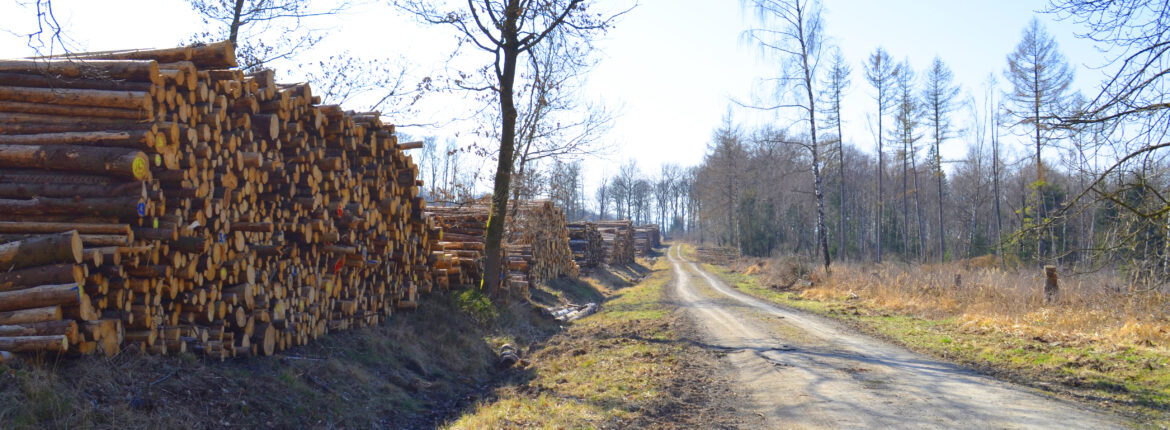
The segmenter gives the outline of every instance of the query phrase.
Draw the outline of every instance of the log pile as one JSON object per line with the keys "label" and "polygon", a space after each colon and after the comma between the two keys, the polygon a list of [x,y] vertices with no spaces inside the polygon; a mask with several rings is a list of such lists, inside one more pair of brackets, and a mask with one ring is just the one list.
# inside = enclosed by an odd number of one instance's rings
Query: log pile
{"label": "log pile", "polygon": [[[532,282],[540,282],[561,276],[577,277],[579,268],[573,258],[563,211],[548,201],[523,201],[516,204],[515,214],[508,217],[501,274],[507,278],[503,284],[512,291],[526,292]],[[441,268],[436,268],[436,278],[448,277],[447,284],[467,287],[474,285],[482,275],[486,228],[491,204],[483,200],[458,207],[428,207],[428,215],[434,218],[442,229],[442,237],[433,242],[433,261],[451,261],[440,266],[457,268],[457,276],[443,273]]]}
{"label": "log pile", "polygon": [[738,249],[732,248],[719,247],[697,246],[695,250],[700,261],[713,264],[727,265],[740,257],[740,253]]}
{"label": "log pile", "polygon": [[634,239],[636,252],[640,256],[645,256],[653,248],[661,247],[661,244],[658,225],[642,225],[634,228]]}
{"label": "log pile", "polygon": [[218,358],[241,355],[269,355],[332,331],[379,323],[395,309],[417,307],[417,295],[432,287],[431,246],[437,227],[424,216],[416,165],[404,151],[418,145],[398,144],[393,125],[382,124],[378,113],[354,113],[321,103],[308,84],[278,84],[271,69],[249,74],[236,69],[232,45],[226,42],[182,48],[76,54],[67,59],[0,60],[0,243],[0,351],[48,350],[114,354],[130,345],[155,354],[190,351]]}
{"label": "log pile", "polygon": [[[471,288],[477,286],[483,274],[486,226],[489,215],[488,209],[480,204],[463,207],[428,207],[428,216],[436,220],[442,231],[440,236],[432,245],[434,260],[449,262],[437,265],[433,275],[438,285],[453,285],[459,288]],[[505,277],[501,285],[508,290],[522,294],[526,293],[530,283],[529,269],[532,258],[532,247],[513,244],[505,244],[501,264],[501,276]]]}
{"label": "log pile", "polygon": [[635,258],[634,235],[633,223],[628,220],[618,220],[616,221],[602,221],[597,223],[600,232],[605,246],[606,260],[610,265],[620,265],[633,263]]}
{"label": "log pile", "polygon": [[532,201],[520,203],[511,220],[507,225],[511,233],[509,242],[519,245],[529,245],[532,249],[533,257],[530,261],[529,276],[533,282],[542,282],[562,276],[577,277],[579,269],[570,246],[569,232],[564,212],[550,201]]}
{"label": "log pile", "polygon": [[433,275],[438,286],[452,288],[469,288],[477,286],[483,271],[484,234],[488,217],[487,212],[471,209],[432,206],[427,209],[427,216],[439,226],[441,234],[431,238],[432,259],[435,263]]}
{"label": "log pile", "polygon": [[605,245],[602,239],[601,234],[596,224],[591,222],[576,222],[567,224],[570,239],[569,243],[574,255],[574,259],[580,267],[596,267],[605,261],[606,254]]}

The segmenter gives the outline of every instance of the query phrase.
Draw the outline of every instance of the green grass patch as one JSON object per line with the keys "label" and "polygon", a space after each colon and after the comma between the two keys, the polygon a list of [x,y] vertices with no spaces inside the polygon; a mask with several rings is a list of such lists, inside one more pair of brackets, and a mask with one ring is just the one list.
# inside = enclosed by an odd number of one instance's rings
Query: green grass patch
{"label": "green grass patch", "polygon": [[495,321],[500,315],[489,298],[478,289],[474,288],[470,288],[456,293],[456,304],[459,309],[470,315],[482,324],[489,324]]}

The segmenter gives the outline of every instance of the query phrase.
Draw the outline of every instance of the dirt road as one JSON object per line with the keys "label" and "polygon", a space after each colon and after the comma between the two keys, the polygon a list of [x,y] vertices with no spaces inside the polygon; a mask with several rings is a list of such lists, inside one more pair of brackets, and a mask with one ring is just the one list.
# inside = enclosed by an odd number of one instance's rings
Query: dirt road
{"label": "dirt road", "polygon": [[781,307],[737,292],[695,264],[680,257],[677,245],[667,253],[674,270],[673,297],[698,328],[701,344],[726,351],[726,358],[739,377],[739,389],[749,400],[744,411],[762,417],[761,428],[1114,428],[1124,426],[1121,420],[950,364],[935,360],[854,332],[830,320]]}

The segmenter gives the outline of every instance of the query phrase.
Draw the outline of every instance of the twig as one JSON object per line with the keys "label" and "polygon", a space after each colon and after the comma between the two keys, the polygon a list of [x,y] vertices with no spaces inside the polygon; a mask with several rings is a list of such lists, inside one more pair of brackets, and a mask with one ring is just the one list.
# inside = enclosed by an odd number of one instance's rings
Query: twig
{"label": "twig", "polygon": [[172,371],[172,372],[165,376],[148,384],[148,387],[152,387],[168,379],[177,374],[177,371]]}

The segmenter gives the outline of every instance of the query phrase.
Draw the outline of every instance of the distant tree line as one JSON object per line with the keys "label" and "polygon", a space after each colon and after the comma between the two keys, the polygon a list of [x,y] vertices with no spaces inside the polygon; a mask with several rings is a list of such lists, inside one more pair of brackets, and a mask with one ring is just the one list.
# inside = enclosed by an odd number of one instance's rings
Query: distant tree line
{"label": "distant tree line", "polygon": [[[983,88],[962,90],[942,58],[934,58],[925,70],[918,70],[879,47],[857,67],[823,42],[819,5],[810,0],[757,0],[750,2],[760,19],[759,41],[783,66],[777,80],[776,99],[739,104],[792,113],[776,125],[747,129],[728,114],[713,133],[703,162],[689,169],[666,165],[656,178],[642,174],[632,161],[604,180],[595,193],[597,214],[660,223],[669,231],[763,256],[784,253],[804,254],[828,265],[830,260],[940,262],[993,254],[1003,267],[1031,263],[1058,264],[1084,271],[1110,267],[1119,268],[1140,285],[1158,285],[1170,275],[1170,170],[1166,138],[1170,133],[1170,102],[1167,97],[1170,13],[1165,2],[1054,1],[1048,12],[1086,24],[1086,36],[1115,57],[1116,74],[1105,81],[1096,96],[1071,91],[1072,69],[1038,19],[1028,23],[1016,48],[1006,56],[1001,76],[989,76]],[[841,136],[841,109],[865,109],[874,130],[874,136]],[[865,90],[874,100],[867,106],[841,106],[844,93]],[[943,147],[962,144],[967,148],[962,158],[943,159]],[[852,85],[854,69],[863,71],[864,89]]]}

